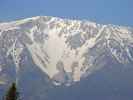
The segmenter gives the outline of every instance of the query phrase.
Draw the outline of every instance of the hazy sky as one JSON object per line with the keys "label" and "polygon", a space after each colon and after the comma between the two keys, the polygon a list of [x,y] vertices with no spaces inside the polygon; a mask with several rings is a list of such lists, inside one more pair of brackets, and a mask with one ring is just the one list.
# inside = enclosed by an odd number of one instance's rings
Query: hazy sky
{"label": "hazy sky", "polygon": [[50,16],[55,16],[69,18],[85,19],[93,21],[96,21],[97,23],[108,24],[124,25],[133,27],[133,0],[0,0],[0,21],[6,21],[19,19],[28,17],[41,15]]}

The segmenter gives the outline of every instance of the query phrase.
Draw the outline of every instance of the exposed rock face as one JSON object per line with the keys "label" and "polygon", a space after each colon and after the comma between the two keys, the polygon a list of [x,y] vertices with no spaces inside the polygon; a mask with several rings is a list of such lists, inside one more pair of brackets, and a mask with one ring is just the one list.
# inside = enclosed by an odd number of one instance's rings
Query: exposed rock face
{"label": "exposed rock face", "polygon": [[[74,83],[79,81],[84,78],[90,75],[94,72],[101,69],[106,66],[107,66],[111,59],[113,61],[126,66],[128,64],[133,63],[133,29],[128,27],[117,26],[111,25],[102,25],[87,21],[71,20],[64,19],[53,17],[41,16],[26,19],[7,23],[1,23],[0,26],[0,84],[5,84],[14,80],[17,78],[19,82],[25,77],[31,73],[35,69],[41,70],[45,76],[47,75],[49,80],[51,80],[56,85],[61,85],[63,84],[69,86]],[[33,69],[28,66],[34,66],[34,69]],[[26,72],[30,72],[27,74]]]}

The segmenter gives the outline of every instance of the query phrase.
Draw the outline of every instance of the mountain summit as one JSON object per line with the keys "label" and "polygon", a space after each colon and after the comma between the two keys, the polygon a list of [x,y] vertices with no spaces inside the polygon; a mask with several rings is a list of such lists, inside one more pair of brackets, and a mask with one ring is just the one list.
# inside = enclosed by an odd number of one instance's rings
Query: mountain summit
{"label": "mountain summit", "polygon": [[88,21],[72,20],[46,16],[36,16],[38,17],[29,18],[21,20],[3,23],[0,23],[0,84],[7,84],[16,79],[17,79],[18,83],[29,77],[32,72],[32,76],[31,80],[36,79],[42,80],[38,77],[36,77],[39,73],[34,74],[32,70],[45,73],[40,75],[48,78],[48,80],[52,82],[52,84],[60,86],[60,85],[69,86],[76,83],[92,74],[101,69],[105,67],[108,67],[110,63],[116,63],[124,65],[120,67],[126,66],[133,63],[133,28],[114,25],[102,25],[92,22]]}

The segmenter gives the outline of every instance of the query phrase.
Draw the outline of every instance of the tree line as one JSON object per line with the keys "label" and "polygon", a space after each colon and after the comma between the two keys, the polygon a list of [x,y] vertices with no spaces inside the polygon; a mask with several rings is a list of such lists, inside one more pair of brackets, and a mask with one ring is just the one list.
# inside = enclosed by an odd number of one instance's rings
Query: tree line
{"label": "tree line", "polygon": [[3,96],[3,100],[20,100],[19,97],[19,93],[16,86],[16,83],[12,83],[8,90],[7,91],[4,97]]}

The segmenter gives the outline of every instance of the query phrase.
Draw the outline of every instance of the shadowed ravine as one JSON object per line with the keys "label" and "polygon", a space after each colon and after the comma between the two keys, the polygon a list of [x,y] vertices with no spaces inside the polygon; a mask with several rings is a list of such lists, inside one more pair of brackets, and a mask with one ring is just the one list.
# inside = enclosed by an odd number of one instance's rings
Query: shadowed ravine
{"label": "shadowed ravine", "polygon": [[[63,85],[61,86],[55,86],[49,81],[48,76],[41,71],[38,67],[33,65],[31,66],[30,62],[32,62],[32,60],[30,61],[29,59],[27,63],[25,62],[24,68],[23,66],[19,73],[19,82],[18,86],[20,93],[21,97],[22,95],[23,100],[34,100],[38,99],[39,100],[43,100],[44,98],[47,100],[88,100],[88,98],[92,100],[106,99],[111,100],[132,100],[133,85],[133,77],[132,79],[133,72],[132,63],[126,66],[121,65],[123,64],[118,64],[118,62],[111,62],[111,58],[110,61],[110,63],[101,69],[88,76],[88,77],[81,80],[81,81],[76,83],[71,86],[68,87]],[[30,54],[29,57],[30,59]],[[28,70],[31,69],[33,70]]]}

